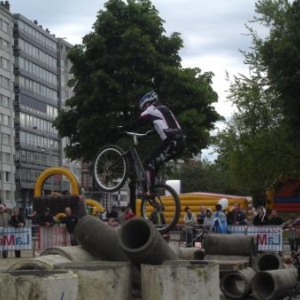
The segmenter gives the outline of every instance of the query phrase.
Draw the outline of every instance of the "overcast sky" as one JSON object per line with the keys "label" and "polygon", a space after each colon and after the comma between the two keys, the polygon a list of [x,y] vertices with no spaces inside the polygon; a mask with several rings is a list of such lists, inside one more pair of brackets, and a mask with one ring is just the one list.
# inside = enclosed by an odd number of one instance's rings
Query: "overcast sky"
{"label": "overcast sky", "polygon": [[[243,62],[243,57],[238,50],[248,50],[251,42],[244,25],[254,16],[255,0],[151,0],[159,13],[160,17],[165,21],[164,27],[168,36],[173,32],[179,32],[184,42],[184,47],[180,53],[183,67],[198,67],[204,71],[212,71],[215,75],[212,86],[219,96],[219,102],[215,105],[218,112],[228,118],[233,110],[232,105],[226,99],[228,84],[225,80],[225,72],[228,71],[230,75],[241,73],[247,74],[247,69]],[[92,26],[96,19],[98,11],[104,8],[105,0],[53,0],[49,1],[37,0],[10,0],[11,12],[21,14],[31,20],[37,20],[44,28],[48,28],[57,37],[65,38],[70,44],[80,44],[83,36],[92,31]]]}

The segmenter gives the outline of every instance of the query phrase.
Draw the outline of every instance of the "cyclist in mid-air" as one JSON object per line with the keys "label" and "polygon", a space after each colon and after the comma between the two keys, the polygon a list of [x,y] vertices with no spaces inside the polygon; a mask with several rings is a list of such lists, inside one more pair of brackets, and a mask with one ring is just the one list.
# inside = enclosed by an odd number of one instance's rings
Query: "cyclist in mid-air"
{"label": "cyclist in mid-air", "polygon": [[162,141],[152,153],[145,159],[144,164],[147,174],[150,191],[148,191],[147,184],[143,187],[143,192],[150,195],[153,191],[153,187],[155,183],[155,178],[159,168],[163,163],[172,159],[182,153],[185,148],[185,136],[177,120],[169,108],[159,102],[157,94],[153,91],[151,91],[143,96],[139,101],[139,107],[142,112],[136,120],[119,128],[123,131],[127,131],[144,125],[148,123],[152,124],[156,132]]}

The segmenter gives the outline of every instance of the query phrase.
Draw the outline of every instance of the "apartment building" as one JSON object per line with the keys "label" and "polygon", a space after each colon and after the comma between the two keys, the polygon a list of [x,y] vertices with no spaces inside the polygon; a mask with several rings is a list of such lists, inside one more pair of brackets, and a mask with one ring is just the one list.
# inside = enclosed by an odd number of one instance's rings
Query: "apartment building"
{"label": "apartment building", "polygon": [[9,9],[9,5],[8,1],[2,2],[1,0],[0,5],[0,180],[1,202],[11,206],[15,205],[15,193],[16,189],[15,180],[15,151],[14,138],[15,134],[14,127],[14,121],[15,117],[14,110],[14,101],[13,103],[14,96],[14,82],[13,65],[14,61],[13,50],[13,39],[12,35],[13,25],[13,19]]}
{"label": "apartment building", "polygon": [[[33,197],[34,187],[37,177],[47,168],[54,166],[66,166],[77,176],[80,182],[81,172],[80,162],[74,162],[67,159],[63,150],[68,140],[60,138],[57,131],[52,125],[60,107],[64,107],[65,101],[73,95],[73,91],[67,85],[70,75],[71,64],[67,57],[68,51],[73,47],[63,38],[57,38],[48,29],[44,29],[36,20],[30,20],[20,14],[13,14],[10,10],[9,1],[0,1],[0,202],[12,207],[16,205],[26,207]],[[69,181],[61,176],[53,176],[46,181],[43,187],[45,193],[69,189],[70,185]]]}

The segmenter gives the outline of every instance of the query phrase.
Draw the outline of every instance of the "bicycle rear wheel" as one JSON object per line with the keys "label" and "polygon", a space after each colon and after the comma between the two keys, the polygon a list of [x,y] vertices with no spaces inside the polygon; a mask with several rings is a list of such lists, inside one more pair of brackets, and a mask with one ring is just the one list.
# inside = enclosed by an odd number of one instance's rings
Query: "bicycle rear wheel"
{"label": "bicycle rear wheel", "polygon": [[98,153],[95,159],[93,167],[93,174],[94,178],[100,189],[106,192],[113,192],[119,190],[123,186],[126,181],[128,177],[129,171],[129,164],[124,154],[123,149],[115,145],[109,145],[103,147]]}
{"label": "bicycle rear wheel", "polygon": [[165,224],[155,224],[158,230],[163,234],[168,232],[174,228],[178,221],[180,216],[180,208],[181,210],[180,200],[175,190],[169,186],[164,184],[159,184],[154,187],[155,192],[155,196],[143,197],[141,204],[141,216],[145,218],[149,219],[152,212],[159,206],[160,206],[164,215],[166,222]]}

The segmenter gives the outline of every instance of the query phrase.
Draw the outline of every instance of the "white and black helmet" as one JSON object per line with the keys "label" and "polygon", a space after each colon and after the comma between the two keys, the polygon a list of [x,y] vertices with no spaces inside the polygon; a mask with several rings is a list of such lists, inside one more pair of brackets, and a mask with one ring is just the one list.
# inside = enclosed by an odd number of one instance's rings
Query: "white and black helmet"
{"label": "white and black helmet", "polygon": [[150,91],[152,92],[149,92],[142,97],[139,101],[139,107],[141,111],[145,110],[145,104],[148,103],[152,103],[152,104],[158,101],[158,97],[156,93],[154,91]]}

